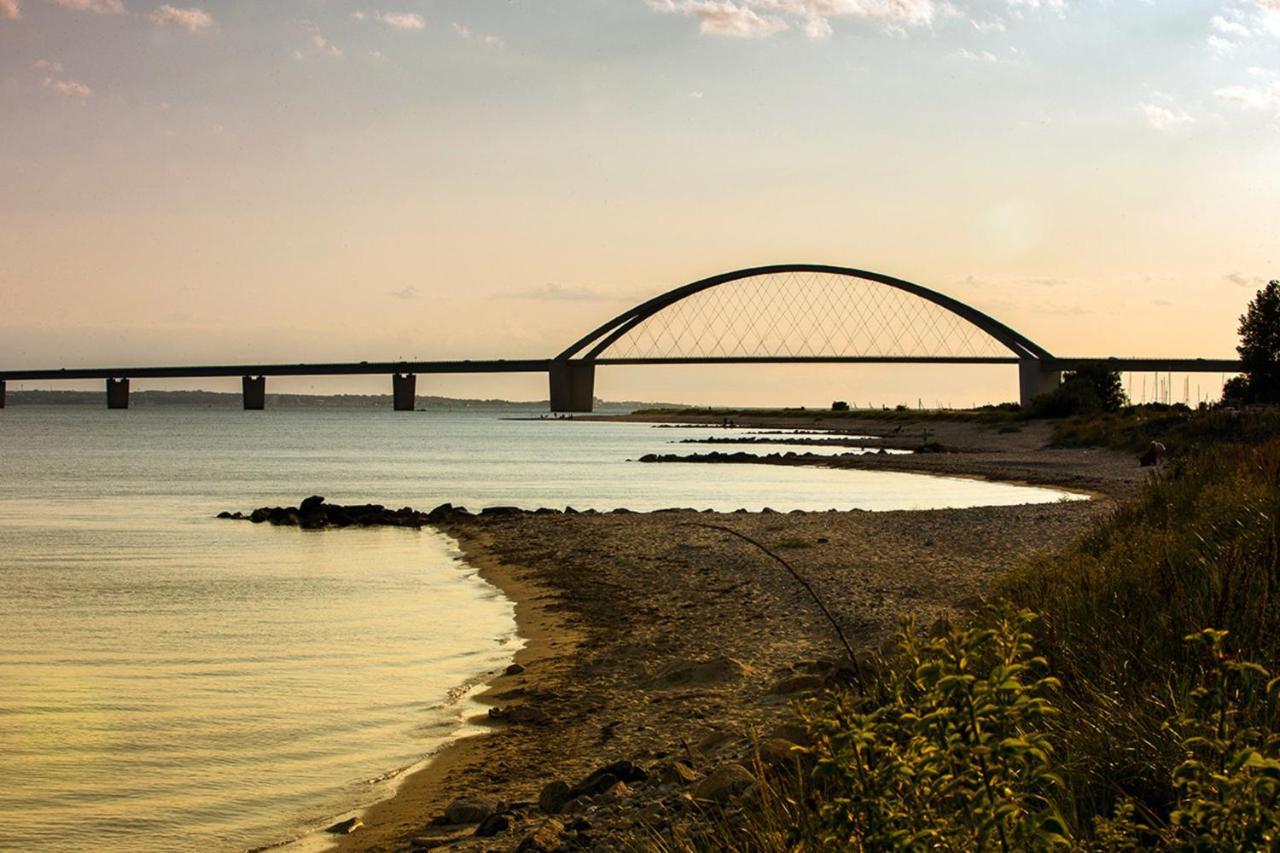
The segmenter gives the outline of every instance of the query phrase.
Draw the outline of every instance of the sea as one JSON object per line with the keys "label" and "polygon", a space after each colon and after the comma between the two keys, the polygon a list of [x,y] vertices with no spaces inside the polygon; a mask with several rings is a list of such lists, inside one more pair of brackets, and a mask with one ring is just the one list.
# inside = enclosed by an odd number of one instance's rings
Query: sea
{"label": "sea", "polygon": [[86,406],[13,406],[0,412],[0,788],[0,848],[29,851],[248,850],[313,835],[336,818],[393,793],[396,784],[443,745],[476,730],[474,692],[520,648],[511,603],[464,562],[454,541],[438,531],[389,528],[310,531],[216,519],[218,512],[296,503],[314,493],[336,503],[373,503],[429,509],[438,504],[596,509],[916,509],[1049,502],[1080,497],[1057,490],[915,474],[741,464],[644,464],[634,461],[646,453],[806,450],[789,446],[680,445],[680,440],[762,432],[545,418],[540,412],[294,408],[258,412],[175,406],[112,411]]}

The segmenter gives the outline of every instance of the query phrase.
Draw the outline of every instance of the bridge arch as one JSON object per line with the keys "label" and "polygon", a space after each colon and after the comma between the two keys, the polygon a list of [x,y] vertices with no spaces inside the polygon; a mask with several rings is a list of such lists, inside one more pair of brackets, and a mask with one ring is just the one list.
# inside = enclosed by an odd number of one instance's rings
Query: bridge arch
{"label": "bridge arch", "polygon": [[924,286],[878,272],[823,264],[780,264],[731,271],[683,285],[634,306],[581,337],[552,360],[552,408],[564,411],[589,411],[595,366],[613,364],[861,362],[865,363],[1018,363],[1023,402],[1056,383],[1057,376],[1049,370],[1054,356],[1026,336],[972,306]]}

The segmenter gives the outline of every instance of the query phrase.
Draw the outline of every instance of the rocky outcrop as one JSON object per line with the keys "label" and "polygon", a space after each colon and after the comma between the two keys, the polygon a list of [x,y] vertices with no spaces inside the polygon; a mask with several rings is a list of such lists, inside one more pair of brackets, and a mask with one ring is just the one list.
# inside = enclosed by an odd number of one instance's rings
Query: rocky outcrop
{"label": "rocky outcrop", "polygon": [[472,515],[463,507],[455,507],[447,502],[428,512],[422,512],[409,507],[394,509],[378,504],[346,505],[328,504],[323,496],[314,495],[303,499],[297,507],[261,507],[247,514],[239,512],[221,512],[217,517],[222,519],[247,520],[255,524],[264,523],[280,526],[295,526],[307,529],[358,526],[390,526],[419,528],[425,525],[462,520]]}

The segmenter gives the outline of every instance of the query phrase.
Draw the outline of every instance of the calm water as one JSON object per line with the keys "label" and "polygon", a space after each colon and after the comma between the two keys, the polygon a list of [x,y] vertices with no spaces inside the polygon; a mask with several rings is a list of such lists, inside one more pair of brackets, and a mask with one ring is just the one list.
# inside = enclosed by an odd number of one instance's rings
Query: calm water
{"label": "calm water", "polygon": [[722,509],[923,508],[1058,500],[1056,491],[901,474],[743,465],[643,465],[625,460],[680,449],[670,441],[699,434],[632,424],[500,420],[497,415],[314,410],[268,411],[16,407],[0,411],[0,809],[0,847],[17,849],[236,850],[296,836],[387,792],[397,774],[458,733],[474,709],[464,694],[484,674],[504,664],[518,645],[510,603],[459,561],[451,540],[429,530],[374,529],[312,532],[215,520],[218,511],[288,503],[317,492],[336,502],[378,502],[427,508],[446,500],[475,509],[488,505],[654,509],[673,506]]}

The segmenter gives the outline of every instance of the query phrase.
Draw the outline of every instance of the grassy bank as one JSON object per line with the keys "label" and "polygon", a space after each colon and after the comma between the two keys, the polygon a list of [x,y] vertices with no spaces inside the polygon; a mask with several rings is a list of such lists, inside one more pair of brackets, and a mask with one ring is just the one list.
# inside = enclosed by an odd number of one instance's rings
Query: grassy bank
{"label": "grassy bank", "polygon": [[1135,449],[1158,436],[1183,449],[1179,459],[1071,548],[1012,571],[993,595],[998,604],[958,626],[937,626],[929,638],[908,625],[900,645],[866,686],[839,691],[800,709],[809,742],[795,771],[780,774],[759,768],[760,794],[739,812],[717,815],[662,846],[682,848],[777,849],[1125,850],[1146,847],[1182,850],[1280,849],[1280,677],[1280,593],[1280,442],[1275,415],[1132,411],[1070,425],[1072,441],[1101,436],[1107,446]]}

